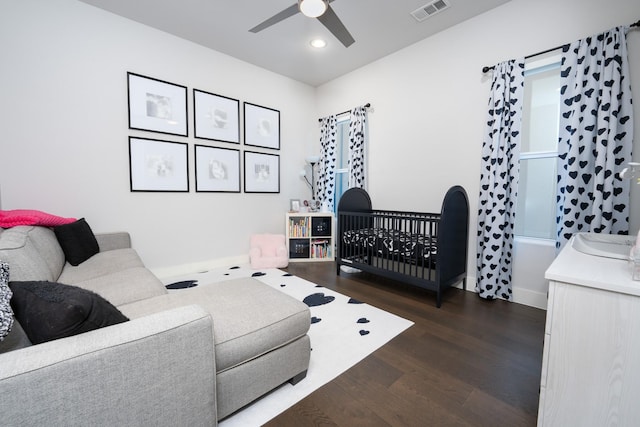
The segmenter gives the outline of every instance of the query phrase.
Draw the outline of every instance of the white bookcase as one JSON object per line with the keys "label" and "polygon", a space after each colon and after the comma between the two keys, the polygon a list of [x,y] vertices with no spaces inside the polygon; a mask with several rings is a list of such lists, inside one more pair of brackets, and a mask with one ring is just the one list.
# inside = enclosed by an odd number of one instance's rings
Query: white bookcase
{"label": "white bookcase", "polygon": [[334,215],[331,213],[292,213],[290,212],[286,214],[286,242],[290,262],[302,262],[333,261],[335,254],[335,232]]}

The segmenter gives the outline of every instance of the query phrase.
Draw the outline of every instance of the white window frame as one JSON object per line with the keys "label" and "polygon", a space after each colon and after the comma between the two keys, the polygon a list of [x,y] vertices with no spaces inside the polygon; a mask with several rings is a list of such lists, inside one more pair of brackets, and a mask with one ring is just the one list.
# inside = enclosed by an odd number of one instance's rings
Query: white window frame
{"label": "white window frame", "polygon": [[[542,57],[525,63],[525,85],[526,83],[526,77],[553,69],[558,69],[558,73],[560,72],[561,58],[561,54],[558,49],[557,51],[550,52]],[[556,150],[536,151],[520,151],[519,161],[528,160],[556,158],[556,160],[558,155],[557,146],[557,139],[556,142]],[[516,234],[515,237],[522,239],[533,239],[549,241],[553,241],[553,238],[547,238],[537,237],[520,234]],[[551,195],[555,201],[556,194]],[[518,216],[514,221],[518,222]]]}
{"label": "white window frame", "polygon": [[[349,171],[348,167],[348,159],[341,159],[344,149],[344,147],[340,146],[341,150],[336,150],[338,154],[336,157],[336,164],[342,163],[347,165],[346,167],[340,168],[336,168],[335,174],[336,184],[342,176],[343,178],[342,174],[347,174],[347,180]],[[336,117],[336,126],[339,127],[343,125],[346,121],[348,128],[348,123],[350,122],[350,113],[345,113]],[[337,208],[341,194],[339,196],[336,191],[334,195],[334,213],[337,213]],[[343,144],[346,142],[348,143],[348,129],[347,130],[347,140],[336,141],[336,145]],[[340,160],[347,160],[347,162],[339,161]],[[348,155],[348,146],[347,148],[347,157]],[[340,133],[341,138],[343,133]],[[338,188],[338,185],[335,186]]]}

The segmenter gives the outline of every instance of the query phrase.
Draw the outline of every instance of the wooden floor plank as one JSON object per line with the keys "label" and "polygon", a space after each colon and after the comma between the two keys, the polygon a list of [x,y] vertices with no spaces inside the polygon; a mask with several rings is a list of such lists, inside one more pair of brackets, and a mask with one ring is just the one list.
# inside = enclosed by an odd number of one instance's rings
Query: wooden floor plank
{"label": "wooden floor plank", "polygon": [[435,308],[435,294],[367,273],[336,275],[335,263],[319,262],[315,263],[291,263],[287,270],[293,274],[413,321],[415,324],[358,364],[269,422],[267,426],[415,426],[434,425],[481,426],[485,425],[534,426],[536,422],[544,331],[545,311],[513,303],[481,300],[476,294],[458,289],[450,289],[444,294],[442,308]]}

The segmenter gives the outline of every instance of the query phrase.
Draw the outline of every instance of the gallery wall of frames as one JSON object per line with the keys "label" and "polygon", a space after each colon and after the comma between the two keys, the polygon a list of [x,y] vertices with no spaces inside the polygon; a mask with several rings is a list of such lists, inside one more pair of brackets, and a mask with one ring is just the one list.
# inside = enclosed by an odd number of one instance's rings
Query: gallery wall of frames
{"label": "gallery wall of frames", "polygon": [[[194,88],[190,116],[188,101],[188,87],[135,73],[127,72],[129,129],[166,135],[158,138],[134,136],[129,136],[129,154],[130,188],[131,192],[190,192],[189,156],[193,154],[195,170],[195,192],[258,193],[280,193],[280,156],[274,152],[280,149],[280,110],[247,102],[242,103],[242,116],[240,109],[240,100]],[[190,150],[189,143],[171,140],[189,136],[188,117],[193,119],[193,136],[196,140]],[[242,126],[243,138],[240,133]]]}

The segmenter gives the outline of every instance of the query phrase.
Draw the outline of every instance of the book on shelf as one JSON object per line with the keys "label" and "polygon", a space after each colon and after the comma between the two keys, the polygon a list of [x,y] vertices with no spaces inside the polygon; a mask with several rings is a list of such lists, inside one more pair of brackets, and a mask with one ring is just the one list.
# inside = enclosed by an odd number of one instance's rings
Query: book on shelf
{"label": "book on shelf", "polygon": [[331,246],[329,240],[323,239],[319,240],[313,240],[311,243],[311,258],[326,258],[331,257]]}
{"label": "book on shelf", "polygon": [[310,227],[309,221],[309,217],[297,217],[295,218],[290,218],[289,223],[289,237],[309,237]]}

